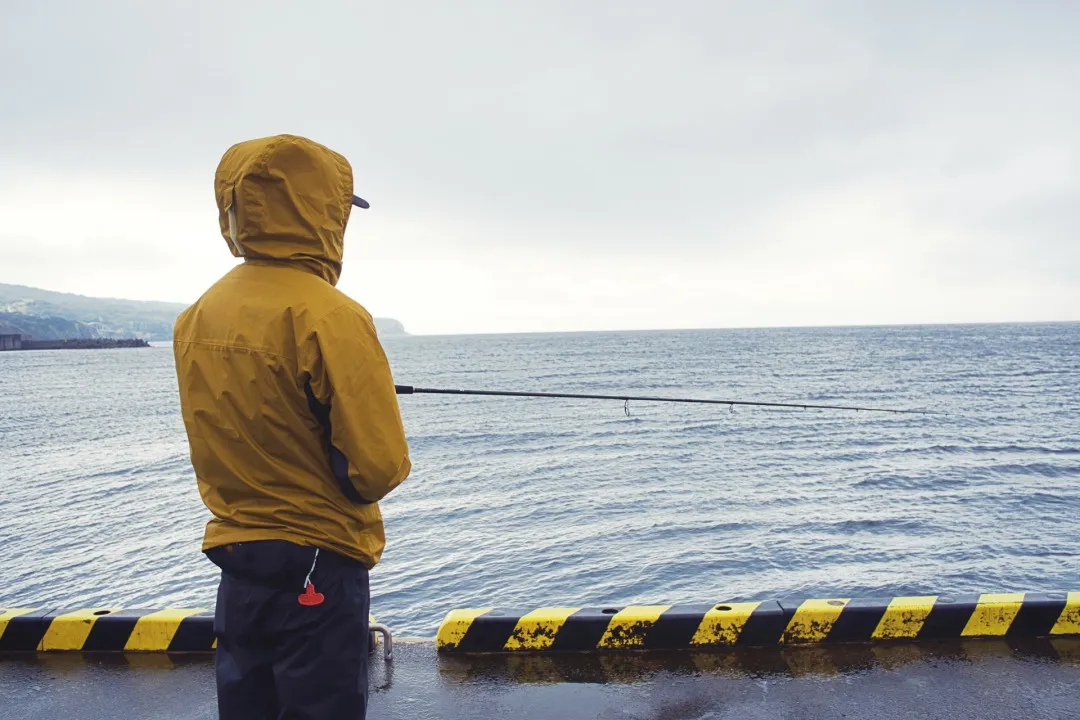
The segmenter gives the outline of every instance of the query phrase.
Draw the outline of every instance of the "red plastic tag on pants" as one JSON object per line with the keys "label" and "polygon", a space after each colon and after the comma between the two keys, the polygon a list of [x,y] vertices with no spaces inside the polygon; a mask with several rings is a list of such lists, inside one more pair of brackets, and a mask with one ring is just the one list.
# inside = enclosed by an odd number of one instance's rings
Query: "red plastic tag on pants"
{"label": "red plastic tag on pants", "polygon": [[314,584],[309,583],[306,587],[305,592],[297,597],[300,605],[307,606],[316,606],[321,605],[324,601],[324,595],[316,592]]}

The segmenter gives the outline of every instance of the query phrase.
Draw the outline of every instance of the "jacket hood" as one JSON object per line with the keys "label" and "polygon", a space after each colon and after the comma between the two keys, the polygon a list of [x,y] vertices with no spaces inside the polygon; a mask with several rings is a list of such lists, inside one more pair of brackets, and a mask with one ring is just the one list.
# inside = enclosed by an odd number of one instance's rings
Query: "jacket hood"
{"label": "jacket hood", "polygon": [[342,268],[344,231],[352,208],[352,170],[344,156],[306,138],[290,135],[279,135],[242,142],[229,148],[220,161],[215,177],[215,190],[221,232],[233,255],[247,261],[290,264],[321,276],[335,286]]}

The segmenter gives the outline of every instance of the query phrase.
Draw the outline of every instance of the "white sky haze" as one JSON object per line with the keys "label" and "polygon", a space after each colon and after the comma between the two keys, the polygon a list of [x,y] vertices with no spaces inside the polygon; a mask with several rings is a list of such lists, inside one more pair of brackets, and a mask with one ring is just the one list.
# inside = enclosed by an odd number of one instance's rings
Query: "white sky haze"
{"label": "white sky haze", "polygon": [[7,2],[0,22],[3,150],[0,154],[0,281],[92,295],[191,302],[235,262],[218,232],[211,177],[223,150],[239,140],[283,132],[306,135],[345,154],[354,166],[357,190],[373,207],[352,214],[340,287],[378,315],[399,318],[411,332],[430,333],[1080,319],[1080,2],[779,0],[774,2],[228,2]]}

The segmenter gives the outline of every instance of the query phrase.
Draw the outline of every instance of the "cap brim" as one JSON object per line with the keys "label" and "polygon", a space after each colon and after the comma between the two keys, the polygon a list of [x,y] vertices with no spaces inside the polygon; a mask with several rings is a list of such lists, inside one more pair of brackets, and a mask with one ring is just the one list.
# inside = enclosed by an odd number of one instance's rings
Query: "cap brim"
{"label": "cap brim", "polygon": [[370,207],[369,203],[365,200],[353,194],[352,199],[352,203],[353,205],[363,209],[367,209]]}

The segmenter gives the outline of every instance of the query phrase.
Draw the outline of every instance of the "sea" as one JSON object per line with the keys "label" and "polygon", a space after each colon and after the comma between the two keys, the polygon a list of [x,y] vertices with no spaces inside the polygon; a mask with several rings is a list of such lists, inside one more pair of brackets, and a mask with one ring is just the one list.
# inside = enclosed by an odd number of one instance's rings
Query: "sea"
{"label": "sea", "polygon": [[[450,609],[702,603],[773,598],[838,597],[1080,590],[1080,323],[1063,323],[384,337],[397,383],[436,388],[655,395],[750,401],[834,404],[935,411],[927,415],[631,402],[416,395],[399,397],[415,470],[382,504],[388,541],[383,561],[372,573],[373,613],[399,635],[430,636]],[[179,409],[172,354],[167,345],[144,350],[0,352],[0,607],[213,607],[218,571],[199,552],[207,512],[198,495]]]}

